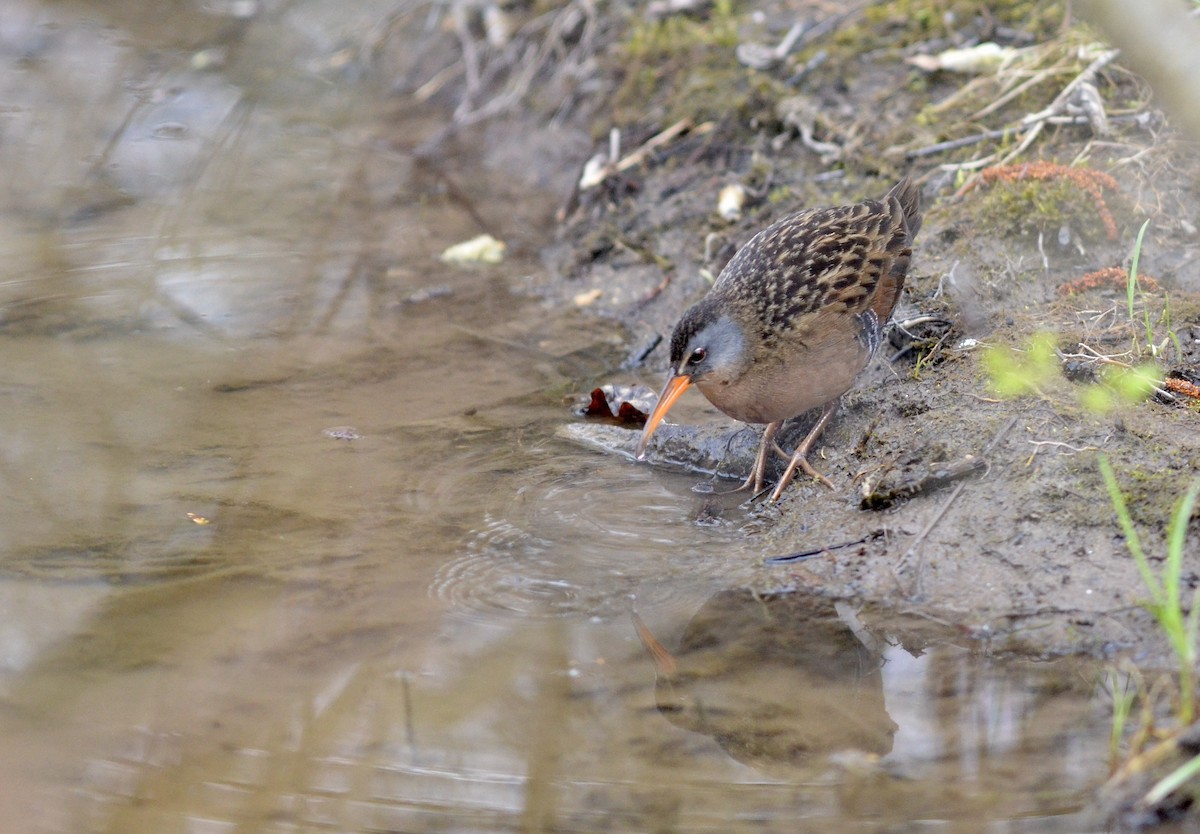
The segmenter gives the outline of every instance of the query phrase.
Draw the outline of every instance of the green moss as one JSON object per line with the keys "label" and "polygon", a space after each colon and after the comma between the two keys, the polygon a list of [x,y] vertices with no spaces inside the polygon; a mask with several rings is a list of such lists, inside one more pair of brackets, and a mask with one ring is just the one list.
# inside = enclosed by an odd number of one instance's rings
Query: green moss
{"label": "green moss", "polygon": [[1038,180],[1029,179],[1012,182],[1001,182],[982,187],[980,199],[966,202],[967,210],[973,210],[986,231],[1001,234],[1035,234],[1040,232],[1056,236],[1060,228],[1066,225],[1076,234],[1087,240],[1101,240],[1105,238],[1106,230],[1098,214],[1092,197],[1073,183],[1060,179]]}
{"label": "green moss", "polygon": [[634,24],[621,50],[625,76],[613,100],[617,112],[628,110],[627,121],[644,121],[648,116],[669,123],[688,117],[698,122],[734,117],[742,123],[771,114],[774,101],[783,95],[782,87],[771,75],[753,71],[736,60],[735,49],[739,42],[740,21],[730,0],[718,0],[708,17],[703,19],[684,15],[673,15],[661,20],[644,20]]}
{"label": "green moss", "polygon": [[[864,37],[862,32],[854,32],[854,28],[871,30],[872,36],[889,40],[877,46],[902,46],[914,41],[957,37],[966,22],[984,13],[976,0],[893,0],[868,6],[857,26],[845,29],[838,40],[843,42]],[[994,23],[1027,32],[1039,41],[1052,37],[1061,24],[1063,17],[1062,3],[1043,0],[1027,0],[1023,2],[988,4],[986,13]]]}
{"label": "green moss", "polygon": [[1161,530],[1165,519],[1169,518],[1180,493],[1181,482],[1186,486],[1186,480],[1180,472],[1169,469],[1150,469],[1136,467],[1119,471],[1119,478],[1131,517],[1139,527]]}
{"label": "green moss", "polygon": [[772,206],[781,205],[786,206],[790,205],[796,201],[796,195],[792,188],[785,186],[779,186],[771,190],[767,197],[767,202]]}
{"label": "green moss", "polygon": [[737,46],[738,38],[738,26],[732,3],[727,0],[719,0],[706,20],[684,15],[673,15],[657,20],[646,20],[634,25],[624,47],[625,56],[634,61],[652,61],[658,59],[670,59],[681,51],[686,51],[696,47],[719,50],[723,49],[730,50]]}
{"label": "green moss", "polygon": [[[869,6],[855,21],[839,29],[832,42],[836,49],[858,50],[859,54],[868,50],[901,48],[924,40],[958,38],[964,22],[980,15],[980,4],[971,0],[894,0]],[[994,5],[988,10],[994,19],[1033,34],[1038,41],[1049,36],[1062,19],[1061,4],[1053,2],[1006,3],[1001,9]]]}

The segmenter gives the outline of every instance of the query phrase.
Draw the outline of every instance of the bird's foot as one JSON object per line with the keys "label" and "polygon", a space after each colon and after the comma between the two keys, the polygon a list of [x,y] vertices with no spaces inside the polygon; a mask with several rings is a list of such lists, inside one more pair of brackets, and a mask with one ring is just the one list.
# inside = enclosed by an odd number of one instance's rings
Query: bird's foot
{"label": "bird's foot", "polygon": [[782,420],[765,425],[763,434],[755,462],[746,480],[740,489],[752,489],[752,500],[762,494],[771,450],[779,448],[774,439],[782,424]]}
{"label": "bird's foot", "polygon": [[768,501],[773,502],[778,500],[793,478],[797,469],[801,469],[813,478],[831,489],[835,489],[833,483],[811,465],[808,461],[805,453],[798,449],[771,495]]}
{"label": "bird's foot", "polygon": [[834,489],[832,482],[813,467],[807,460],[808,453],[835,413],[840,403],[840,397],[826,404],[821,415],[808,434],[796,449],[780,480],[768,500],[773,503],[778,500],[793,478],[798,468],[829,488]]}
{"label": "bird's foot", "polygon": [[813,467],[807,460],[807,455],[837,409],[840,400],[835,400],[827,404],[819,419],[792,455],[785,452],[774,439],[783,422],[769,423],[765,429],[755,461],[745,481],[734,489],[718,493],[724,495],[750,490],[752,502],[768,491],[764,486],[769,460],[773,452],[788,461],[788,466],[767,500],[770,504],[776,502],[793,479],[798,468],[829,488],[834,489],[832,482]]}
{"label": "bird's foot", "polygon": [[751,489],[752,496],[751,500],[757,497],[759,493],[764,491],[763,486],[765,479],[765,467],[758,465],[757,460],[747,478],[738,486],[729,490],[717,491],[714,490],[714,494],[721,495],[731,495]]}

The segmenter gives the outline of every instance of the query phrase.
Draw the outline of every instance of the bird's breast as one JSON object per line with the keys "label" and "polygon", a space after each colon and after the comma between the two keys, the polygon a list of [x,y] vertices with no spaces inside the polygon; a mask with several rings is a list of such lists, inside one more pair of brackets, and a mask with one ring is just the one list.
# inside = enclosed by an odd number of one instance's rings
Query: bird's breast
{"label": "bird's breast", "polygon": [[744,373],[736,379],[722,381],[698,379],[695,384],[711,403],[728,416],[743,422],[768,423],[790,418],[828,403],[848,390],[871,356],[871,347],[851,328],[842,333],[826,333],[818,340],[807,342],[795,337],[780,342],[756,352],[754,360]]}

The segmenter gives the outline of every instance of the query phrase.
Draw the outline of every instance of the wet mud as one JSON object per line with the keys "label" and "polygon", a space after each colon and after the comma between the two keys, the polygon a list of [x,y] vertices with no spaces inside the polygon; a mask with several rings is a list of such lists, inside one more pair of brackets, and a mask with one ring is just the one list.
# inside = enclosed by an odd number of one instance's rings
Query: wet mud
{"label": "wet mud", "polygon": [[[883,166],[921,179],[926,215],[890,338],[844,399],[844,406],[819,442],[814,460],[836,489],[799,478],[775,508],[734,495],[720,502],[714,515],[735,526],[748,517],[771,519],[753,533],[763,556],[837,544],[881,527],[886,539],[806,563],[802,577],[765,569],[755,582],[760,591],[799,583],[827,594],[921,609],[1007,646],[1040,653],[1151,654],[1166,662],[1165,642],[1139,603],[1146,597],[1095,462],[1101,452],[1112,459],[1152,552],[1163,553],[1166,521],[1200,464],[1195,400],[1154,395],[1099,411],[1083,403],[1083,393],[1106,369],[1086,361],[1088,347],[1166,372],[1190,367],[1200,292],[1200,246],[1193,228],[1198,195],[1167,168],[1132,168],[1111,155],[1090,160],[1099,168],[1107,158],[1118,188],[1109,198],[1118,218],[1110,240],[1094,217],[1094,199],[1085,192],[1070,215],[1044,223],[1029,187],[981,184],[963,194],[939,167],[919,160]],[[564,224],[539,290],[565,305],[589,297],[585,310],[619,321],[627,330],[628,367],[605,376],[605,382],[659,386],[666,373],[666,347],[675,318],[701,295],[736,247],[785,211],[879,196],[895,178],[871,173],[867,157],[831,170],[785,126],[763,130],[735,155],[710,136],[684,137],[655,164],[621,175],[607,194],[586,193]],[[748,472],[756,432],[721,415],[697,393],[675,410],[649,455],[649,465],[719,475],[726,489]],[[1062,285],[1107,265],[1127,265],[1138,226],[1149,217],[1151,230],[1141,255],[1141,273],[1165,278],[1166,287],[1145,302],[1157,338],[1173,346],[1151,355],[1141,308],[1131,323],[1122,282],[1067,295]],[[1060,361],[1021,397],[998,395],[984,355],[995,348],[1021,358],[1039,333],[1049,333],[1059,353],[1085,357]],[[723,184],[763,182],[774,198],[751,201],[742,218],[727,223],[716,214]],[[634,434],[604,426],[570,425],[563,435],[628,456]],[[878,54],[875,78],[909,86],[902,95],[914,112],[937,97],[895,68],[896,54]],[[869,110],[884,90],[862,75],[836,98],[846,110]],[[1062,132],[1034,149],[1041,159],[1078,153],[1088,136]],[[1182,216],[1165,214],[1141,198],[1151,192],[1185,207]],[[1121,140],[1155,146],[1152,137],[1129,130]],[[1176,162],[1195,170],[1197,155],[1185,146]],[[716,500],[683,492],[679,500],[707,506]],[[806,415],[789,430],[792,441],[816,415]],[[898,103],[887,109],[888,118],[903,118]],[[1200,583],[1200,569],[1191,569],[1188,583]]]}

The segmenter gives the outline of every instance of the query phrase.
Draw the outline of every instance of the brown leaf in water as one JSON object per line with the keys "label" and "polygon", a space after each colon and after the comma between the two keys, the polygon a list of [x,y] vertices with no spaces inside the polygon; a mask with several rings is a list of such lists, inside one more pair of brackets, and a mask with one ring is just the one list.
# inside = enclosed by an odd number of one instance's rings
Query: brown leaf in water
{"label": "brown leaf in water", "polygon": [[604,392],[601,388],[597,387],[591,393],[591,400],[582,413],[586,417],[590,417],[608,419],[614,419],[615,417],[611,410]]}
{"label": "brown leaf in water", "polygon": [[603,419],[611,421],[618,425],[643,426],[648,418],[645,413],[628,401],[621,401],[616,413],[614,415],[606,394],[602,388],[597,387],[591,393],[591,400],[581,413],[586,417]]}
{"label": "brown leaf in water", "polygon": [[623,425],[629,425],[644,426],[648,418],[648,415],[626,400],[620,404],[617,416],[618,422]]}

